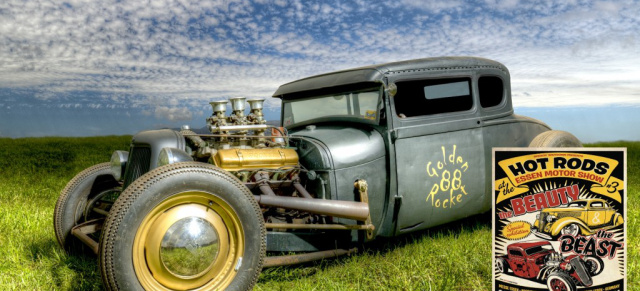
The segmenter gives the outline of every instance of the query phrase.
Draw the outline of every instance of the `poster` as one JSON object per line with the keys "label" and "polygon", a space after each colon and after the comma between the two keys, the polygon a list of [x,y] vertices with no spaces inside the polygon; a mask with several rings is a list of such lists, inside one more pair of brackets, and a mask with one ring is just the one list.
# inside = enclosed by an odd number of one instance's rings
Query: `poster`
{"label": "poster", "polygon": [[493,289],[515,291],[544,290],[591,290],[595,291],[626,290],[626,148],[561,148],[543,149],[495,148],[493,152],[493,265]]}

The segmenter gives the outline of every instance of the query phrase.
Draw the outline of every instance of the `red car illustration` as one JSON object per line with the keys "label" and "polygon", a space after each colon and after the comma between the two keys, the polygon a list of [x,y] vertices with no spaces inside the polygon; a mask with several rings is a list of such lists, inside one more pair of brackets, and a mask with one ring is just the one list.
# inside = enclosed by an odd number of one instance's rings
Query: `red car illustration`
{"label": "red car illustration", "polygon": [[507,254],[495,257],[495,267],[498,272],[536,281],[547,285],[549,290],[558,291],[575,291],[578,286],[591,286],[593,283],[592,277],[601,273],[604,265],[602,260],[598,257],[574,255],[564,256],[554,250],[550,242],[546,241],[539,241],[535,242],[524,242],[514,243],[507,246]]}

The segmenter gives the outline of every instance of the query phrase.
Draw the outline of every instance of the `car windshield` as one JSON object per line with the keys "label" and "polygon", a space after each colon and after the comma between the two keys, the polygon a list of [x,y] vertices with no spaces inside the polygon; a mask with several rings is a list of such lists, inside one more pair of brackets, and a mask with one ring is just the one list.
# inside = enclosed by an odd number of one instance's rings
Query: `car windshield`
{"label": "car windshield", "polygon": [[566,207],[585,207],[587,203],[586,201],[574,201],[576,202],[572,202]]}
{"label": "car windshield", "polygon": [[540,245],[542,246],[537,246],[526,249],[525,252],[529,255],[544,252],[551,250],[553,250],[553,247],[550,245]]}
{"label": "car windshield", "polygon": [[378,105],[380,97],[380,92],[379,88],[373,88],[367,90],[341,93],[297,100],[286,101],[283,107],[283,126],[289,126],[311,120],[327,118],[343,118],[359,120],[371,123],[377,122],[378,118]]}

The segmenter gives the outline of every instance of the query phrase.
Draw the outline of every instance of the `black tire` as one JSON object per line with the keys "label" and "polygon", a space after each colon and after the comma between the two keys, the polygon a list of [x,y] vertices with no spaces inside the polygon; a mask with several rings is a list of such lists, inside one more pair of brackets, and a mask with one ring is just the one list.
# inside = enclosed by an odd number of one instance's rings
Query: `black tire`
{"label": "black tire", "polygon": [[595,256],[585,256],[584,259],[585,266],[587,270],[592,277],[598,275],[602,272],[604,268],[604,264],[603,260],[599,257]]}
{"label": "black tire", "polygon": [[615,215],[613,215],[610,223],[615,227],[622,225],[624,223],[624,219],[621,217],[623,216],[618,213],[615,213]]}
{"label": "black tire", "polygon": [[85,213],[88,201],[97,195],[106,191],[118,191],[119,184],[113,177],[110,172],[110,163],[102,163],[93,166],[82,171],[69,181],[61,193],[57,201],[54,211],[54,230],[59,244],[69,253],[77,254],[86,253],[89,249],[84,244],[71,234],[71,229],[76,225],[85,221],[86,216]]}
{"label": "black tire", "polygon": [[551,273],[547,279],[547,286],[550,291],[576,291],[577,288],[575,283],[571,277],[567,274],[562,272],[554,272],[556,273]]}
{"label": "black tire", "polygon": [[558,234],[556,239],[564,235],[570,235],[575,237],[581,233],[581,230],[579,225],[575,223],[570,223],[562,228]]}
{"label": "black tire", "polygon": [[[125,189],[112,208],[104,226],[100,244],[99,261],[102,278],[107,290],[181,289],[226,290],[250,290],[255,284],[261,271],[266,249],[266,231],[261,211],[251,192],[234,176],[212,165],[195,162],[183,162],[164,166],[153,170],[140,177]],[[172,257],[163,253],[188,248],[187,260]],[[191,234],[191,224],[181,224],[186,219],[199,221],[197,234]],[[215,234],[209,242],[188,243],[205,238],[204,232]],[[201,250],[215,245],[212,252],[205,250],[205,256],[199,255]],[[186,265],[185,261],[197,261],[195,265]],[[177,238],[171,245],[164,243]],[[188,245],[196,247],[189,250]],[[184,276],[191,276],[187,281]]]}
{"label": "black tire", "polygon": [[500,257],[495,259],[495,267],[497,272],[500,273],[508,274],[509,272],[509,267],[508,263],[504,258]]}
{"label": "black tire", "polygon": [[534,138],[529,145],[529,147],[582,147],[581,143],[575,136],[568,132],[555,130],[552,130],[541,133]]}

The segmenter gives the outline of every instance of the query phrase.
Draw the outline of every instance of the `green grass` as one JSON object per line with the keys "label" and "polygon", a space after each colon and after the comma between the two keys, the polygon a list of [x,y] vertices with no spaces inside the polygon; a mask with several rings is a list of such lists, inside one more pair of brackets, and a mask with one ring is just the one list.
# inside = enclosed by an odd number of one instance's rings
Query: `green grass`
{"label": "green grass", "polygon": [[[96,258],[89,256],[68,256],[57,244],[52,225],[53,209],[60,191],[76,173],[91,165],[108,161],[113,150],[128,148],[129,136],[87,138],[46,138],[0,139],[0,290],[100,290],[102,286]],[[297,266],[264,269],[255,290],[489,290],[491,285],[491,224],[489,215],[478,215],[459,222],[396,238],[377,241],[358,253],[350,256]],[[588,146],[628,147],[628,216],[626,220],[628,231],[628,274],[629,290],[640,290],[639,254],[640,244],[640,228],[637,223],[640,218],[640,142],[596,143]]]}

